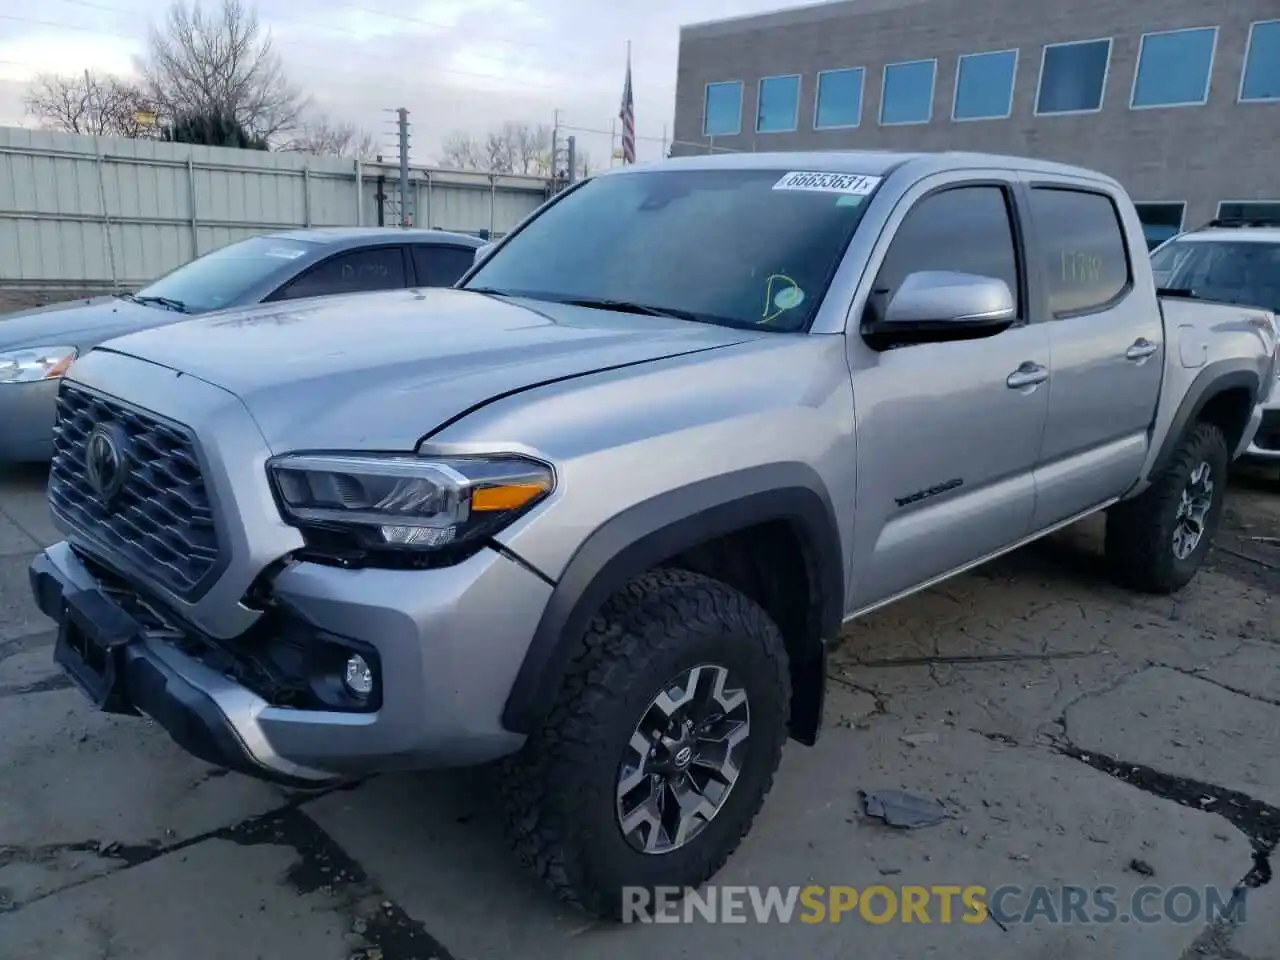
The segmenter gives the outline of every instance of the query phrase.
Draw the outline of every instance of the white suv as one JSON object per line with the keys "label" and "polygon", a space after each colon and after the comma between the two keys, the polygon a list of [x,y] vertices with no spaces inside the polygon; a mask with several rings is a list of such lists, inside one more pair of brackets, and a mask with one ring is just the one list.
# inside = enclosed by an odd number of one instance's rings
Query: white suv
{"label": "white suv", "polygon": [[[1214,220],[1204,227],[1180,234],[1163,243],[1152,252],[1152,265],[1157,285],[1168,290],[1177,290],[1200,299],[1243,304],[1280,312],[1280,223],[1254,220]],[[1262,425],[1245,455],[1250,460],[1280,464],[1280,387],[1279,383],[1263,407]]]}

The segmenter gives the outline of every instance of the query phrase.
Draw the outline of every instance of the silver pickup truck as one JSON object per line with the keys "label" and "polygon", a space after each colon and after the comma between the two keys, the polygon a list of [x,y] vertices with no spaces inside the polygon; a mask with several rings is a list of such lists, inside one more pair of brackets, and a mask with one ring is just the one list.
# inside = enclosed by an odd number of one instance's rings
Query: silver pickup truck
{"label": "silver pickup truck", "polygon": [[1086,170],[1002,156],[852,152],[694,158],[610,172],[562,193],[491,250],[454,289],[405,291],[245,310],[116,339],[80,358],[63,383],[49,500],[67,539],[34,559],[30,581],[41,608],[60,624],[55,658],[102,710],[149,715],[193,754],[230,769],[305,787],[382,771],[495,761],[515,849],[560,895],[599,915],[618,917],[627,889],[697,886],[716,872],[745,835],[770,786],[786,739],[814,743],[823,711],[825,652],[846,622],[1104,509],[1107,557],[1118,579],[1142,591],[1174,592],[1195,576],[1220,518],[1230,461],[1248,447],[1276,378],[1274,318],[1264,310],[1157,297],[1137,212],[1117,182]]}

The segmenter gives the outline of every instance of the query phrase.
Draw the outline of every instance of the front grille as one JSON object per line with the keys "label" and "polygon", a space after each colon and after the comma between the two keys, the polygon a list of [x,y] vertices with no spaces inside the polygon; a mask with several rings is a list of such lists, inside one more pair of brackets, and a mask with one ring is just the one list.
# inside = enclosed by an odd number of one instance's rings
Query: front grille
{"label": "front grille", "polygon": [[[134,572],[186,599],[194,598],[219,566],[221,551],[211,503],[192,438],[186,430],[64,381],[60,389],[49,490],[50,505],[64,520],[90,538],[122,572]],[[104,499],[92,482],[86,455],[90,433],[99,425],[107,425],[123,449],[124,481]]]}

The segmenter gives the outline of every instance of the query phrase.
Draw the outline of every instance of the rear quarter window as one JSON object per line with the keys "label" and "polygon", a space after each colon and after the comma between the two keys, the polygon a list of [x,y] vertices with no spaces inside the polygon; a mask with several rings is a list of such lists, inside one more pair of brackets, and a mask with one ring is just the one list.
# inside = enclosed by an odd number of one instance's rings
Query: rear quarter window
{"label": "rear quarter window", "polygon": [[1067,188],[1036,187],[1031,190],[1031,212],[1035,223],[1051,314],[1059,317],[1097,312],[1107,309],[1127,291],[1133,280],[1123,225],[1113,200],[1104,194]]}

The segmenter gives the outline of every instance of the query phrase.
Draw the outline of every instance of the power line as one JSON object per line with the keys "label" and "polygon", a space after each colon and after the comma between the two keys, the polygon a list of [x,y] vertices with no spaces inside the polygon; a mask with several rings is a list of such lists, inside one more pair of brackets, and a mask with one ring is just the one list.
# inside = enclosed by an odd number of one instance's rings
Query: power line
{"label": "power line", "polygon": [[[716,146],[705,141],[691,141],[675,139],[664,136],[660,137],[637,135],[637,141],[659,142],[665,147],[673,145],[689,146],[697,148],[702,151],[708,151],[718,153],[736,153],[745,151],[735,148]],[[571,131],[577,133],[584,133],[610,137],[617,137],[618,133],[614,130],[598,129],[560,123],[557,128],[562,131]]]}

